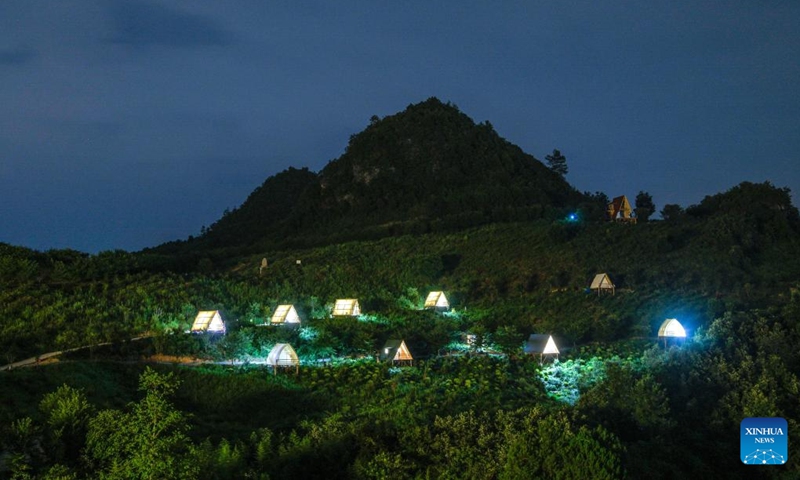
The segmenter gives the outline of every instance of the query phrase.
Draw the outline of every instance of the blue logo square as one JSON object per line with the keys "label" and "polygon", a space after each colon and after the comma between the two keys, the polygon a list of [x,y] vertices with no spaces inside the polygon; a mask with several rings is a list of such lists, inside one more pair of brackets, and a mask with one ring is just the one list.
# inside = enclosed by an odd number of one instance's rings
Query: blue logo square
{"label": "blue logo square", "polygon": [[745,418],[740,425],[740,458],[743,463],[749,465],[782,465],[788,461],[788,424],[784,418],[776,417],[755,417],[753,418]]}

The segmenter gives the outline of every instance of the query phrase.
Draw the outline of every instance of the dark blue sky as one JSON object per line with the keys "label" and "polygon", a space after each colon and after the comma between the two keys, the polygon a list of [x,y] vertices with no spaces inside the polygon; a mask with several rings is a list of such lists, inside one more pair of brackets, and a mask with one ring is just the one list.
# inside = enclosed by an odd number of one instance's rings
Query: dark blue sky
{"label": "dark blue sky", "polygon": [[194,234],[220,217],[224,209],[236,207],[267,177],[291,165],[318,170],[342,153],[350,135],[364,129],[372,115],[386,116],[432,96],[454,103],[477,122],[489,120],[500,135],[540,159],[557,147],[567,156],[570,172],[566,178],[579,189],[633,197],[641,189],[651,193],[659,210],[666,202],[690,205],[744,181],[768,181],[791,188],[797,205],[800,180],[800,1],[668,1],[456,2],[381,2],[59,1],[6,0],[0,3],[0,241],[39,249],[70,248],[91,252],[120,248],[132,251]]}

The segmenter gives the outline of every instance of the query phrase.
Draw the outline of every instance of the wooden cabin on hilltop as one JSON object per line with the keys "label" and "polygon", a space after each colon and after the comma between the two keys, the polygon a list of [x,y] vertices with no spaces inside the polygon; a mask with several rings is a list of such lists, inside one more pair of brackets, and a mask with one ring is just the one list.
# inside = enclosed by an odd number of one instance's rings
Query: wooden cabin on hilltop
{"label": "wooden cabin on hilltop", "polygon": [[636,219],[633,215],[632,217],[633,209],[626,196],[615,197],[607,207],[607,217],[609,221],[631,223],[636,224]]}

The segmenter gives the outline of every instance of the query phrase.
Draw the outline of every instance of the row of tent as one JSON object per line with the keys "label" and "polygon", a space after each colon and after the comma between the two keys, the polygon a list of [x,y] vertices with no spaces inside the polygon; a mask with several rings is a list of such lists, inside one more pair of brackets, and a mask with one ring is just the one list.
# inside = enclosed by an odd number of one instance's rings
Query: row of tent
{"label": "row of tent", "polygon": [[[389,363],[413,365],[413,357],[405,341],[401,339],[389,339],[379,351],[378,360]],[[293,367],[298,371],[300,361],[296,352],[290,344],[284,343],[278,343],[271,350],[266,359],[266,364],[272,367],[274,372],[279,368]],[[544,334],[531,334],[524,347],[525,354],[539,355],[540,363],[546,357],[558,357],[559,351],[552,336]]]}
{"label": "row of tent", "polygon": [[[191,332],[225,332],[225,327],[218,311],[200,311],[192,326]],[[299,325],[301,320],[294,306],[289,303],[277,306],[268,324],[275,325]],[[361,314],[361,309],[358,299],[337,299],[332,310],[332,316],[357,316]],[[439,311],[449,310],[450,304],[443,291],[431,291],[426,298],[423,308]],[[615,286],[606,272],[595,275],[590,285],[590,290],[597,291],[598,295],[605,292],[615,293]]]}
{"label": "row of tent", "polygon": [[[218,311],[200,311],[197,316],[191,328],[191,332],[197,333],[202,332],[225,333],[225,325]],[[300,325],[301,320],[294,306],[290,304],[278,305],[270,319],[269,325]],[[357,316],[362,313],[358,299],[336,299],[331,315],[335,317],[350,316]],[[450,305],[444,293],[440,291],[434,291],[429,293],[424,304],[424,308],[440,311],[445,311],[449,309]]]}
{"label": "row of tent", "polygon": [[[538,355],[541,363],[547,358],[558,358],[560,352],[552,336],[547,334],[531,334],[525,344],[523,350],[525,354]],[[294,367],[296,373],[299,368],[300,360],[295,350],[289,343],[278,343],[272,349],[266,358],[266,364],[272,367],[275,374],[278,368]],[[400,339],[390,339],[385,343],[378,356],[379,360],[396,364],[413,364],[413,357],[404,340]],[[667,319],[662,324],[659,330],[659,338],[663,338],[666,346],[668,338],[680,339],[685,338],[686,334],[684,328],[677,319]]]}
{"label": "row of tent", "polygon": [[[271,350],[266,359],[266,364],[272,367],[275,374],[279,368],[289,368],[294,367],[296,373],[299,369],[300,360],[295,350],[290,344],[284,343],[277,343]],[[379,360],[392,362],[394,364],[406,364],[411,365],[413,362],[413,358],[404,340],[390,339],[384,345],[379,354]]]}
{"label": "row of tent", "polygon": [[[218,311],[201,311],[192,326],[191,332],[225,332],[225,327]],[[270,320],[269,325],[299,325],[301,320],[294,306],[289,303],[277,306]],[[335,317],[352,316],[361,316],[361,309],[358,299],[337,299],[334,304],[331,315]],[[449,310],[450,304],[443,291],[432,291],[427,295],[423,308],[439,311]],[[598,295],[605,292],[615,293],[615,286],[606,273],[600,273],[595,275],[590,285],[590,290],[597,291]]]}
{"label": "row of tent", "polygon": [[[199,311],[191,327],[191,333],[225,333],[225,324],[218,309],[211,311]],[[300,319],[293,305],[278,305],[271,319],[271,324],[300,324]],[[678,320],[673,318],[665,320],[661,325],[658,332],[659,339],[678,338],[686,338],[686,331]],[[526,353],[559,353],[553,342],[552,337],[548,335],[547,349],[530,346],[534,343],[538,344],[543,339],[533,334],[530,338],[526,347]],[[358,315],[360,311],[357,300],[349,299],[345,300],[337,300],[336,305],[347,304],[338,309],[334,306],[333,315]],[[444,298],[444,294],[441,294],[438,298]]]}

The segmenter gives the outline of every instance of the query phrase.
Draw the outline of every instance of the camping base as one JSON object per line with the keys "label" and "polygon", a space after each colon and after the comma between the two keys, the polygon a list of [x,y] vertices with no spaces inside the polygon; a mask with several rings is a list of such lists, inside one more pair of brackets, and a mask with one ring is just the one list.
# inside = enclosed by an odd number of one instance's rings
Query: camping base
{"label": "camping base", "polygon": [[271,367],[273,375],[277,375],[278,370],[290,370],[294,367],[294,374],[298,376],[299,370],[299,364],[294,364],[296,365],[272,365]]}

